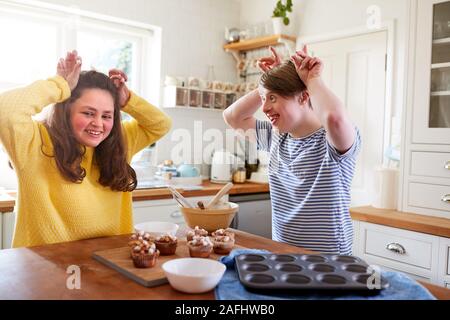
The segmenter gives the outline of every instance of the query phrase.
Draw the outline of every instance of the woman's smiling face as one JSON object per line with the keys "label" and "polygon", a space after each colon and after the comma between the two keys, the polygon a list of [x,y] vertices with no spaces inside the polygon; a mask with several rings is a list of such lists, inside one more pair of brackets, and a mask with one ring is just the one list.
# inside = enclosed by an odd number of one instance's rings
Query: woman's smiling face
{"label": "woman's smiling face", "polygon": [[259,91],[262,103],[262,110],[271,122],[272,126],[276,128],[281,132],[290,132],[298,126],[302,118],[302,109],[300,105],[298,96],[290,97],[287,98],[282,96],[267,89],[260,85],[259,87]]}
{"label": "woman's smiling face", "polygon": [[82,94],[71,106],[71,126],[76,139],[81,144],[88,147],[96,147],[109,136],[114,124],[114,100],[112,96],[108,91],[100,89],[85,89]]}

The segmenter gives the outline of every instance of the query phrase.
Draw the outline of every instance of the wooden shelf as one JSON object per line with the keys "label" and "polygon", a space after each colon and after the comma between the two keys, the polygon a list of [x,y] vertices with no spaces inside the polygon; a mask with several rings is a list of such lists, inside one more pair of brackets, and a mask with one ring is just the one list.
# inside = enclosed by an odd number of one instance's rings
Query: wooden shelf
{"label": "wooden shelf", "polygon": [[280,34],[281,35],[274,35],[261,37],[242,41],[225,45],[222,47],[227,51],[247,51],[262,48],[287,42],[288,41],[295,43],[297,37]]}

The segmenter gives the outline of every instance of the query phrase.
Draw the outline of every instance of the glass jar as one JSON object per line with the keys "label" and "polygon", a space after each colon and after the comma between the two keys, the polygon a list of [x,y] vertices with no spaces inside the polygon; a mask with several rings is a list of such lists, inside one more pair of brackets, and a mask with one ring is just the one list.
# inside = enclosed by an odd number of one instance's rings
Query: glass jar
{"label": "glass jar", "polygon": [[245,183],[246,179],[246,170],[244,167],[240,167],[234,172],[233,177],[233,182],[236,183]]}

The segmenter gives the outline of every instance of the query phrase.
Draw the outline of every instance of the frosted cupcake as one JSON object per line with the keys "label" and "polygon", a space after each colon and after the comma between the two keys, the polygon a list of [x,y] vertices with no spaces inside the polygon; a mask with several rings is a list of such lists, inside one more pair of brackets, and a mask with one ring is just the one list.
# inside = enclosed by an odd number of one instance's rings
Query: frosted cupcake
{"label": "frosted cupcake", "polygon": [[204,237],[208,236],[208,231],[199,227],[200,226],[194,226],[196,227],[192,230],[188,231],[187,236],[187,241],[189,241],[193,240],[194,236],[200,236]]}
{"label": "frosted cupcake", "polygon": [[233,249],[234,245],[235,242],[233,238],[229,236],[215,236],[213,239],[213,249],[216,254],[225,255],[229,254],[232,249]]}
{"label": "frosted cupcake", "polygon": [[156,248],[160,251],[160,255],[164,256],[168,255],[172,255],[175,254],[178,242],[176,237],[168,234],[166,235],[156,237],[155,242]]}
{"label": "frosted cupcake", "polygon": [[212,237],[223,236],[227,236],[233,239],[235,238],[235,234],[227,229],[218,229],[212,233]]}
{"label": "frosted cupcake", "polygon": [[213,245],[209,237],[198,236],[194,236],[192,240],[187,243],[188,245],[190,256],[196,258],[208,258],[212,252],[213,250]]}
{"label": "frosted cupcake", "polygon": [[131,255],[133,263],[136,268],[149,268],[153,267],[156,263],[157,259],[159,255],[159,250],[157,250],[155,244],[146,240],[142,240],[139,244],[134,245],[131,249]]}

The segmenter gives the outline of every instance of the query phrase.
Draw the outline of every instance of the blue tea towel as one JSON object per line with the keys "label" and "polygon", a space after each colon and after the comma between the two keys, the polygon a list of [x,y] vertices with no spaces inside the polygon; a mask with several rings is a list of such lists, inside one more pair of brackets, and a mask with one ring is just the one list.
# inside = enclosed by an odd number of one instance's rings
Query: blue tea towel
{"label": "blue tea towel", "polygon": [[348,294],[334,295],[303,293],[288,293],[260,294],[248,291],[240,282],[235,266],[235,256],[242,254],[261,254],[270,252],[263,250],[235,249],[227,256],[222,257],[220,261],[226,265],[227,269],[223,277],[215,289],[215,295],[217,300],[284,300],[288,299],[303,300],[329,300],[333,299],[340,300],[426,300],[435,300],[435,297],[425,288],[417,282],[401,272],[393,272],[381,271],[381,276],[389,282],[389,287],[381,291],[376,295],[359,295],[354,293]]}

